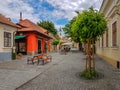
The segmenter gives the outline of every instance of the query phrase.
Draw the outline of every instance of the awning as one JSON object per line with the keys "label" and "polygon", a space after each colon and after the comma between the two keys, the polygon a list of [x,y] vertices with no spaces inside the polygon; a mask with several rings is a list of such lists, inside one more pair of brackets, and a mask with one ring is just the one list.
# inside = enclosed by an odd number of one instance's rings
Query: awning
{"label": "awning", "polygon": [[25,36],[15,36],[15,39],[21,39],[25,38]]}
{"label": "awning", "polygon": [[68,43],[64,43],[61,45],[72,45],[72,42],[66,42]]}

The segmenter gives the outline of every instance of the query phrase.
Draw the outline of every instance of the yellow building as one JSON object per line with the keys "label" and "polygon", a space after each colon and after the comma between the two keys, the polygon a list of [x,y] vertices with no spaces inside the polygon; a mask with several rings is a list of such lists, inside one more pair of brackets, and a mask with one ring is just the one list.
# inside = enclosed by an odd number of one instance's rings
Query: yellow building
{"label": "yellow building", "polygon": [[14,37],[13,33],[17,30],[18,26],[11,22],[9,18],[7,18],[1,14],[0,15],[0,60],[11,60],[12,56],[12,50],[14,38],[12,37]]}
{"label": "yellow building", "polygon": [[102,58],[108,62],[116,68],[120,69],[120,0],[103,0],[103,1],[102,5],[100,9],[100,13],[104,13],[105,16],[107,21],[107,27],[108,27],[105,33],[97,42],[96,49],[96,53]]}

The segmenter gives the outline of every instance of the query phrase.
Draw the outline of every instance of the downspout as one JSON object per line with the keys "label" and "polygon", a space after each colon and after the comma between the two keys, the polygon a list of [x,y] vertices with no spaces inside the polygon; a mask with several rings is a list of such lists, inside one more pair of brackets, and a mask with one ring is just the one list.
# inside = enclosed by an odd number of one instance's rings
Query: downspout
{"label": "downspout", "polygon": [[15,47],[15,37],[16,31],[14,31],[13,34],[13,47]]}

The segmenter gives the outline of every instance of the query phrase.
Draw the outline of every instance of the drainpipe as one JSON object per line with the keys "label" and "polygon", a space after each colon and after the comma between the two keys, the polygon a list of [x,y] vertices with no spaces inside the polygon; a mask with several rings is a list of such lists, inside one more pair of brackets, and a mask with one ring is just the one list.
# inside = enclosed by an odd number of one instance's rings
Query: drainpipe
{"label": "drainpipe", "polygon": [[15,37],[16,31],[14,31],[13,34],[13,47],[15,47]]}
{"label": "drainpipe", "polygon": [[12,60],[15,60],[16,58],[16,52],[15,41],[15,37],[16,31],[14,31],[13,34],[13,39],[12,52]]}

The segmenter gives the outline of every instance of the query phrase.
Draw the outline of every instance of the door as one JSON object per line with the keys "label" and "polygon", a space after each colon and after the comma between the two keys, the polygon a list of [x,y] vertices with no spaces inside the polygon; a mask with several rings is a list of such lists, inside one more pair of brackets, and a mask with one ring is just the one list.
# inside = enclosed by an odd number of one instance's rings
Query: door
{"label": "door", "polygon": [[41,40],[38,40],[38,53],[41,53]]}
{"label": "door", "polygon": [[48,45],[46,41],[45,43],[44,52],[47,53],[48,47]]}
{"label": "door", "polygon": [[24,39],[23,39],[16,40],[16,44],[15,42],[16,46],[16,50],[17,54],[19,53],[26,54],[26,40]]}

